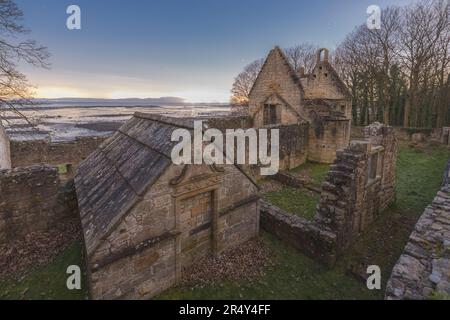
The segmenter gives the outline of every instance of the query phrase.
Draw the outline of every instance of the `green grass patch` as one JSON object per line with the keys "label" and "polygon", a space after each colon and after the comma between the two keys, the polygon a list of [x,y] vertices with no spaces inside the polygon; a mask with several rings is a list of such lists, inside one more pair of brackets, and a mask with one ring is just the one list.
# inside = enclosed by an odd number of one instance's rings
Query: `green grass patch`
{"label": "green grass patch", "polygon": [[327,164],[323,164],[310,162],[306,162],[306,163],[292,170],[291,171],[291,172],[298,173],[303,172],[309,176],[314,182],[314,184],[321,185],[325,179],[331,165]]}
{"label": "green grass patch", "polygon": [[58,299],[61,300],[78,300],[85,299],[88,295],[86,277],[82,275],[82,290],[68,290],[66,285],[67,277],[69,276],[66,272],[68,266],[73,265],[77,265],[83,268],[82,249],[81,242],[75,242],[55,259],[55,260],[46,266],[32,270],[20,280],[7,279],[0,282],[0,299],[17,300],[21,299],[32,300]]}
{"label": "green grass patch", "polygon": [[441,185],[446,163],[450,156],[450,152],[445,146],[438,144],[431,144],[422,149],[411,148],[405,145],[401,146],[397,163],[397,208],[402,214],[416,216],[421,215],[425,207],[429,204],[435,196]]}
{"label": "green grass patch", "polygon": [[381,299],[381,293],[368,290],[364,283],[359,281],[352,277],[340,272],[329,269],[301,254],[295,249],[283,243],[268,233],[262,232],[262,242],[272,250],[273,259],[278,264],[266,271],[266,275],[256,281],[239,283],[235,283],[228,281],[223,281],[219,283],[201,288],[171,288],[156,299],[167,299],[171,300],[184,299],[288,299],[357,299]]}
{"label": "green grass patch", "polygon": [[310,220],[314,217],[316,210],[316,206],[320,198],[320,195],[306,190],[307,189],[298,189],[289,187],[285,187],[280,190],[269,192],[265,194],[265,198],[270,202],[282,209],[290,213],[297,215],[306,219]]}

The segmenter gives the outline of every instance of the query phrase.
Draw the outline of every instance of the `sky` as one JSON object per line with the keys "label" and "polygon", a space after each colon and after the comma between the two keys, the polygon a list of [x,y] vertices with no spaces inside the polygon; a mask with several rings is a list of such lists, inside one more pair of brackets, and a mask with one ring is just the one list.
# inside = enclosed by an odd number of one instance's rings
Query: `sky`
{"label": "sky", "polygon": [[[27,36],[46,46],[51,54],[51,67],[48,71],[21,64],[20,70],[24,72],[36,89],[36,96],[42,98],[78,97],[83,98],[138,98],[172,96],[185,98],[189,102],[228,102],[234,77],[249,63],[265,56],[273,46],[289,47],[304,42],[333,49],[358,25],[365,23],[367,17],[366,10],[369,5],[377,4],[382,8],[391,5],[404,5],[414,0],[176,0],[15,0],[24,13],[24,25],[32,31]],[[81,30],[70,30],[66,27],[67,7],[74,4],[81,8]]]}

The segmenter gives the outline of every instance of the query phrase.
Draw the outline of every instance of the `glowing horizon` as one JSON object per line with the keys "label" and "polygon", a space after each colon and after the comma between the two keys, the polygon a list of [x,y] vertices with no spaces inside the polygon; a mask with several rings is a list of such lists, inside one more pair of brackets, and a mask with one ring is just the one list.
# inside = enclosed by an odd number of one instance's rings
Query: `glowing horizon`
{"label": "glowing horizon", "polygon": [[[367,18],[366,8],[373,3],[369,0],[349,0],[344,3],[330,0],[322,0],[311,2],[304,0],[285,0],[281,6],[276,0],[216,1],[199,0],[195,3],[188,1],[150,1],[130,0],[125,3],[119,0],[101,1],[77,0],[77,5],[81,8],[82,30],[69,30],[66,26],[66,9],[72,2],[67,0],[42,0],[38,1],[16,0],[19,6],[23,10],[25,26],[32,31],[29,37],[46,46],[51,54],[51,70],[45,70],[21,64],[21,69],[35,87],[36,97],[52,99],[65,97],[98,99],[145,98],[172,96],[182,98],[189,102],[229,102],[232,81],[246,65],[257,59],[265,57],[273,46],[278,45],[285,48],[306,42],[332,49],[350,32],[358,25],[365,23]],[[415,1],[410,0],[378,0],[381,7]]]}

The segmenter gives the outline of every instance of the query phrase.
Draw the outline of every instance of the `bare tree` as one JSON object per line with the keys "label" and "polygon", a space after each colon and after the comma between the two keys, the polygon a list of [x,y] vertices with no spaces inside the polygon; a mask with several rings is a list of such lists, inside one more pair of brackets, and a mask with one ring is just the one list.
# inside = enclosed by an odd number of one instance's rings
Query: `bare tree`
{"label": "bare tree", "polygon": [[242,72],[235,78],[231,91],[232,95],[231,100],[231,105],[237,108],[248,105],[248,100],[251,88],[252,88],[261,69],[264,62],[264,59],[259,59],[246,66]]}
{"label": "bare tree", "polygon": [[295,71],[299,72],[303,67],[306,74],[311,73],[315,65],[316,61],[316,53],[319,48],[318,47],[308,43],[302,43],[302,44],[289,48],[285,49],[285,54]]}
{"label": "bare tree", "polygon": [[401,26],[400,23],[400,9],[397,7],[388,7],[382,11],[381,29],[377,29],[369,30],[370,37],[379,49],[377,52],[378,56],[377,59],[378,61],[376,71],[379,89],[379,100],[382,107],[383,121],[386,124],[390,125],[390,114],[391,104],[389,92],[390,72],[392,67],[396,62],[396,56],[398,45],[397,41],[398,37],[397,36]]}
{"label": "bare tree", "polygon": [[353,93],[354,119],[355,123],[364,125],[376,120],[390,124],[408,126],[444,126],[450,119],[447,97],[448,87],[447,81],[450,65],[450,47],[449,8],[445,0],[421,0],[420,2],[400,8],[390,7],[383,10],[380,30],[370,30],[364,25],[357,28],[339,45],[334,55],[338,71],[347,83]]}
{"label": "bare tree", "polygon": [[440,39],[448,26],[448,8],[443,10],[443,1],[425,1],[404,8],[403,13],[402,26],[400,29],[400,43],[401,47],[399,53],[404,69],[408,77],[409,89],[407,100],[405,105],[404,120],[403,125],[406,127],[410,125],[417,126],[423,110],[420,101],[419,93],[421,85],[428,83],[430,67],[433,57],[437,52],[437,46]]}
{"label": "bare tree", "polygon": [[39,45],[33,40],[22,39],[29,31],[23,26],[23,13],[13,0],[0,0],[0,122],[2,119],[2,113],[7,110],[12,111],[26,120],[26,118],[20,111],[17,105],[29,102],[32,96],[32,87],[28,82],[26,76],[18,70],[18,63],[23,62],[38,67],[49,68],[48,60],[49,54],[46,47]]}

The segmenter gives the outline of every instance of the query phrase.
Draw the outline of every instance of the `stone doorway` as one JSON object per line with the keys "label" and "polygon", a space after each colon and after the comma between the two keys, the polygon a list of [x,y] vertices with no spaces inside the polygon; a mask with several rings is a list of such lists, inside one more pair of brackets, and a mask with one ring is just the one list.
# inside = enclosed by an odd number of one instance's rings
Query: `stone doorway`
{"label": "stone doorway", "polygon": [[214,191],[208,191],[180,200],[179,207],[179,219],[181,228],[180,243],[180,263],[182,268],[187,268],[199,259],[213,253],[213,236],[212,232],[213,216],[213,201]]}

